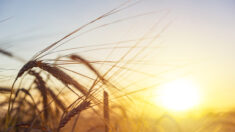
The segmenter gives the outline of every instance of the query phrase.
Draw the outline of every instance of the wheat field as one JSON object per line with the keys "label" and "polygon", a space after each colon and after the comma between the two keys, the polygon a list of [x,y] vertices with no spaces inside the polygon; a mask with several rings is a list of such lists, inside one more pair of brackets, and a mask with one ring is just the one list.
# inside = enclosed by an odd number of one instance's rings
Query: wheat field
{"label": "wheat field", "polygon": [[[34,33],[28,30],[29,38],[16,40],[12,39],[13,49],[9,48],[5,45],[0,45],[0,52],[2,61],[0,67],[0,132],[54,132],[231,132],[235,131],[235,127],[234,113],[233,108],[225,111],[206,109],[192,109],[184,113],[179,113],[170,111],[151,99],[160,100],[155,90],[163,84],[175,79],[180,76],[184,76],[189,73],[180,71],[191,66],[199,62],[190,59],[183,61],[178,58],[170,60],[166,57],[161,58],[164,47],[164,38],[168,37],[166,33],[170,30],[175,18],[172,18],[170,9],[157,9],[146,11],[144,6],[143,11],[137,10],[145,1],[139,1],[131,0],[122,2],[114,3],[115,6],[111,6],[91,18],[81,17],[82,24],[67,25],[71,20],[63,20],[67,17],[58,19],[58,27],[65,27],[62,32],[55,30],[48,35],[39,33],[39,40],[29,35]],[[14,21],[14,16],[10,16],[5,18],[0,18],[0,28]],[[16,36],[27,36],[27,33],[17,34],[16,32]],[[174,65],[170,62],[182,62],[184,63]],[[31,45],[26,42],[28,41],[37,43]],[[52,30],[54,25],[47,24]],[[167,78],[173,72],[175,76]],[[77,12],[71,12],[71,16],[75,15]],[[25,45],[21,44],[17,45],[18,42],[26,43]],[[14,42],[15,44],[18,49],[14,49]],[[173,96],[179,93],[173,93]]]}

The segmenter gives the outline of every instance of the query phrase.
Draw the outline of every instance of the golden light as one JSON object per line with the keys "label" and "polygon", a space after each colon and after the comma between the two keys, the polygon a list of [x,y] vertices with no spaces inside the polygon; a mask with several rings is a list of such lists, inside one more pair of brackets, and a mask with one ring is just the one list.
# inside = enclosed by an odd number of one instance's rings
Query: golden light
{"label": "golden light", "polygon": [[170,110],[179,111],[187,110],[192,108],[199,104],[199,94],[197,85],[192,82],[192,81],[185,79],[181,79],[173,81],[161,86],[159,89],[158,94],[159,96],[158,101],[166,108]]}

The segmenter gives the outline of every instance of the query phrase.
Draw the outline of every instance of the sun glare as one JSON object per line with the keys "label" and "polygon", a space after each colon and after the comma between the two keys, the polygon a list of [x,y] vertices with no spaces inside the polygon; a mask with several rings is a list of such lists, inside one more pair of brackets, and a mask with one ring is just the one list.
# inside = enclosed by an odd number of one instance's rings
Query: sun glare
{"label": "sun glare", "polygon": [[160,101],[161,105],[170,110],[179,111],[187,110],[192,108],[199,104],[199,94],[197,85],[195,85],[192,81],[185,79],[179,79],[165,84],[160,87],[159,88],[158,94],[159,96],[158,101]]}

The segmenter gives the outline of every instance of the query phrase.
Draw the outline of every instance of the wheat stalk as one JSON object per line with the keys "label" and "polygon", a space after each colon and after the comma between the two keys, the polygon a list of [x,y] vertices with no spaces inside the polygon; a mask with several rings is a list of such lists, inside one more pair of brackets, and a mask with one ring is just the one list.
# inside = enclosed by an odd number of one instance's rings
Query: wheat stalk
{"label": "wheat stalk", "polygon": [[109,97],[107,92],[105,90],[103,93],[103,112],[105,124],[105,132],[109,132],[109,119],[110,121],[109,116]]}
{"label": "wheat stalk", "polygon": [[46,84],[45,83],[41,76],[39,74],[32,70],[31,71],[30,69],[29,74],[35,76],[36,79],[35,82],[37,86],[37,88],[40,92],[42,96],[43,100],[44,117],[47,121],[48,118],[48,111],[49,107],[46,105],[48,105],[47,92]]}
{"label": "wheat stalk", "polygon": [[100,80],[101,79],[103,82],[104,80],[104,79],[100,74],[89,62],[90,61],[88,61],[84,58],[78,55],[71,55],[70,57],[71,59],[82,63],[86,66],[98,76]]}
{"label": "wheat stalk", "polygon": [[90,102],[88,101],[83,101],[83,102],[73,109],[66,115],[64,116],[66,117],[62,118],[59,124],[58,131],[59,132],[60,128],[64,127],[70,120],[71,118],[78,114],[79,115],[82,111],[86,109],[90,106]]}
{"label": "wheat stalk", "polygon": [[43,70],[46,71],[59,80],[64,84],[67,86],[70,84],[71,85],[72,85],[83,94],[86,95],[88,94],[88,91],[80,84],[76,81],[63,71],[58,68],[54,66],[50,66],[49,64],[45,63],[41,62],[43,61],[39,61],[33,60],[35,61],[30,61],[23,66],[20,70],[15,80],[15,81],[20,77],[27,71],[33,68],[34,67],[38,67]]}

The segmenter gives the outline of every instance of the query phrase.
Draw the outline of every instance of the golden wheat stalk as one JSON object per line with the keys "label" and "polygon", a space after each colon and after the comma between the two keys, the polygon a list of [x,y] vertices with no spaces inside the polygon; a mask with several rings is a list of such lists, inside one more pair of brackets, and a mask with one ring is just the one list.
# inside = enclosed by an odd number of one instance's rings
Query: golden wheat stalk
{"label": "golden wheat stalk", "polygon": [[43,103],[44,115],[45,120],[49,119],[48,118],[48,113],[49,115],[48,111],[49,107],[48,105],[47,90],[46,85],[43,79],[40,75],[40,74],[32,70],[31,71],[30,69],[29,74],[35,76],[36,79],[35,82],[37,86],[37,88],[41,94],[43,99]]}
{"label": "golden wheat stalk", "polygon": [[86,66],[98,76],[100,80],[104,81],[104,79],[100,74],[89,62],[90,61],[88,61],[84,58],[78,55],[71,55],[70,57],[71,59],[82,63]]}
{"label": "golden wheat stalk", "polygon": [[109,132],[109,119],[110,121],[109,117],[110,119],[109,114],[109,97],[107,92],[105,90],[103,93],[103,112],[105,124],[105,132]]}
{"label": "golden wheat stalk", "polygon": [[59,124],[58,130],[57,131],[59,132],[60,128],[64,127],[70,120],[71,118],[78,114],[79,115],[82,111],[86,109],[90,106],[90,102],[88,101],[83,101],[83,102],[73,109],[66,115],[65,114],[64,118],[62,118]]}

